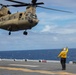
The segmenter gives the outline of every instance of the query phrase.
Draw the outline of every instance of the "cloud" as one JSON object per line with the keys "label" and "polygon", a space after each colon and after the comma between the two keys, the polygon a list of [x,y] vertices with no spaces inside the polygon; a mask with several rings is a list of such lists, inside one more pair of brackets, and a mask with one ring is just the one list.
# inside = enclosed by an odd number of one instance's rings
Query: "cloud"
{"label": "cloud", "polygon": [[[1,35],[0,38],[0,50],[30,50],[41,49],[45,49],[58,48],[67,46],[70,47],[70,45],[73,45],[73,47],[75,43],[76,45],[76,37],[75,39],[76,35],[75,36],[76,33],[72,34],[66,34],[60,33],[62,34],[53,32],[51,33],[46,32],[48,31],[44,32],[35,32],[29,31],[29,34],[26,36],[22,35],[21,33],[17,32],[15,36],[15,32],[14,34],[13,32],[11,36],[7,35]],[[51,29],[55,29],[57,30],[59,29],[56,29],[56,27],[54,27],[52,28],[52,25],[51,28]]]}
{"label": "cloud", "polygon": [[44,29],[43,28],[42,32],[49,32],[51,28],[49,25],[46,25]]}
{"label": "cloud", "polygon": [[69,27],[65,26],[60,26],[62,27],[55,25],[57,26],[51,25],[45,25],[45,26],[41,31],[41,32],[45,32],[50,33],[48,32],[55,34],[76,34],[76,28],[75,30],[76,26],[72,27],[72,28],[68,26]]}
{"label": "cloud", "polygon": [[57,26],[51,25],[45,25],[44,29],[40,32],[49,32]]}
{"label": "cloud", "polygon": [[61,13],[63,14],[55,13],[57,14],[53,13],[42,12],[38,13],[38,14],[40,21],[39,25],[38,23],[38,28],[41,27],[43,28],[39,31],[43,32],[47,32],[61,34],[72,34],[76,33],[76,20],[75,22],[76,18],[75,14],[65,14]]}
{"label": "cloud", "polygon": [[[22,50],[37,49],[45,49],[58,48],[67,46],[70,47],[76,47],[75,44],[76,46],[76,16],[75,14],[71,14],[59,12],[55,12],[47,10],[45,12],[44,9],[38,9],[38,10],[37,14],[40,21],[38,25],[29,31],[28,30],[28,34],[29,35],[25,36],[23,34],[22,35],[23,31],[11,33],[13,34],[10,36],[9,37],[8,32],[1,30],[0,31],[0,50]],[[60,9],[64,8],[62,9],[66,8],[65,9],[67,8],[71,10],[71,9],[75,9],[76,7],[76,1],[74,0],[56,0],[58,1],[52,0],[41,0],[37,2],[43,2],[46,4],[42,6],[51,7],[52,5],[53,9],[55,7]],[[10,9],[13,11],[12,13],[18,10],[20,11],[25,10],[25,6],[23,9],[19,10],[19,8]],[[6,2],[2,0],[3,4],[4,3]],[[30,0],[30,1],[26,0],[28,2],[32,1]],[[7,2],[6,4],[11,4]],[[25,0],[21,0],[24,1],[25,3]]]}
{"label": "cloud", "polygon": [[[39,12],[41,13],[37,13],[39,19],[42,21],[47,22],[48,20],[50,21],[54,21],[58,20],[56,21],[61,20],[59,21],[64,20],[71,20],[76,18],[75,14],[70,14],[59,12],[55,13],[57,12],[49,13],[51,12],[47,13],[49,12]],[[46,21],[44,21],[44,20],[45,20]]]}

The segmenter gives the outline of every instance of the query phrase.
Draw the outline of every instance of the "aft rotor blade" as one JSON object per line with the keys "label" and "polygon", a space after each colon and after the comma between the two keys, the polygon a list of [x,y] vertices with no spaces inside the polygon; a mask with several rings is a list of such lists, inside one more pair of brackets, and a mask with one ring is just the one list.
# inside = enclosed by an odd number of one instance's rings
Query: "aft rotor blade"
{"label": "aft rotor blade", "polygon": [[3,5],[4,4],[0,4],[2,7]]}
{"label": "aft rotor blade", "polygon": [[[31,5],[33,5],[29,3],[27,4],[17,4],[11,5],[7,5],[7,7],[11,6],[16,7],[21,7]],[[35,5],[40,5],[44,3],[38,3]]]}
{"label": "aft rotor blade", "polygon": [[15,7],[19,7],[28,6],[30,4],[18,4],[14,5],[7,5],[7,7],[11,6]]}
{"label": "aft rotor blade", "polygon": [[62,12],[73,13],[73,12],[62,10],[50,8],[45,7],[41,6],[36,6],[38,7],[51,10],[58,11]]}
{"label": "aft rotor blade", "polygon": [[8,1],[21,4],[28,4],[23,2],[18,1],[10,0],[5,0]]}

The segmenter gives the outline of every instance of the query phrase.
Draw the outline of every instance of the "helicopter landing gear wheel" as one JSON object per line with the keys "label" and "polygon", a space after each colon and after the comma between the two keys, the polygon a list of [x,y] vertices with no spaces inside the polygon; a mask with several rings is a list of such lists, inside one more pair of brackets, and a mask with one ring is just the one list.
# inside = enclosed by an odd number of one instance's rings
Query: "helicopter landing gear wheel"
{"label": "helicopter landing gear wheel", "polygon": [[11,31],[9,31],[9,35],[11,35]]}
{"label": "helicopter landing gear wheel", "polygon": [[25,31],[22,33],[25,35],[29,34]]}

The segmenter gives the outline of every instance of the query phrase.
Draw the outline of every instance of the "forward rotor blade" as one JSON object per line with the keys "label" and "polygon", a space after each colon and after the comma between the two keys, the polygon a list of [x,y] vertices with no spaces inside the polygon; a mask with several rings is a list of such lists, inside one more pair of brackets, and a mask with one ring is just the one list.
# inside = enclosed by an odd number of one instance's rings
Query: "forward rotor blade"
{"label": "forward rotor blade", "polygon": [[31,0],[32,4],[36,4],[37,0],[32,0],[32,2]]}
{"label": "forward rotor blade", "polygon": [[40,5],[45,3],[41,2],[39,3],[34,4],[36,5]]}
{"label": "forward rotor blade", "polygon": [[38,7],[51,10],[63,12],[69,13],[73,13],[73,12],[62,10],[50,8],[45,7],[41,6],[36,6]]}
{"label": "forward rotor blade", "polygon": [[45,4],[43,2],[37,3],[36,4],[37,0],[32,0],[32,2],[31,0],[32,4],[28,3],[26,3],[18,1],[10,0],[5,0],[8,1],[16,3],[23,4],[23,6],[26,5],[24,6],[29,5],[38,5]]}

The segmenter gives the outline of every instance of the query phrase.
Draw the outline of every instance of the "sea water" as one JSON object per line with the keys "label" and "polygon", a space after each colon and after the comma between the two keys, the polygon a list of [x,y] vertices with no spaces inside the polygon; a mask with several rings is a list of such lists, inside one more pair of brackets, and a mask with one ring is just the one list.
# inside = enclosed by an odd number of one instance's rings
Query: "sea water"
{"label": "sea water", "polygon": [[[39,50],[41,49],[37,50],[22,50],[10,51],[12,50],[8,51],[0,51],[0,58],[3,59],[26,59],[37,60],[41,60],[39,59],[44,60],[61,60],[57,57],[61,50],[62,49],[47,49],[41,50],[43,49]],[[76,61],[76,49],[69,49],[68,55],[67,58],[67,62],[72,61]]]}

